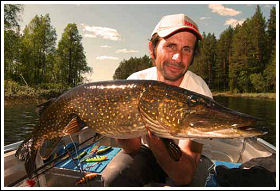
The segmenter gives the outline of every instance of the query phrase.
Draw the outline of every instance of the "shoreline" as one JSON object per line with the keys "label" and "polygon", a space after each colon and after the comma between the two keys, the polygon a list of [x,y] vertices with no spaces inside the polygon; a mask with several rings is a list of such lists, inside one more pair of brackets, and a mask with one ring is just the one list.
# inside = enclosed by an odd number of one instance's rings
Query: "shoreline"
{"label": "shoreline", "polygon": [[[33,103],[40,104],[45,102],[49,99],[46,98],[33,96],[18,96],[12,97],[8,96],[4,96],[4,106],[8,106],[16,104],[29,104]],[[252,98],[261,99],[265,99],[276,100],[276,93],[243,93],[235,94],[228,92],[212,92],[213,97],[216,96],[233,97]]]}
{"label": "shoreline", "polygon": [[25,97],[27,96],[23,97],[6,97],[5,95],[4,100],[4,106],[11,106],[17,104],[32,104],[36,103],[38,105],[47,101],[49,99],[38,97]]}
{"label": "shoreline", "polygon": [[228,92],[212,92],[213,97],[216,96],[233,97],[251,98],[262,99],[267,99],[276,100],[276,93],[238,93],[236,94]]}

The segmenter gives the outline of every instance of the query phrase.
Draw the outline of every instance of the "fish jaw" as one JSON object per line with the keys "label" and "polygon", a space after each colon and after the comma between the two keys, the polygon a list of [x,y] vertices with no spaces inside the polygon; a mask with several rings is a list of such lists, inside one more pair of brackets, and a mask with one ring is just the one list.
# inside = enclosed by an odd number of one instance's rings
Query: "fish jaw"
{"label": "fish jaw", "polygon": [[172,134],[170,135],[174,137],[173,138],[187,139],[188,138],[217,138],[221,139],[236,138],[243,138],[260,136],[264,135],[268,132],[256,130],[255,128],[246,127],[238,128],[228,128],[213,130],[209,131],[201,130],[197,128],[193,128],[189,127],[188,130],[183,130],[179,132],[170,133]]}

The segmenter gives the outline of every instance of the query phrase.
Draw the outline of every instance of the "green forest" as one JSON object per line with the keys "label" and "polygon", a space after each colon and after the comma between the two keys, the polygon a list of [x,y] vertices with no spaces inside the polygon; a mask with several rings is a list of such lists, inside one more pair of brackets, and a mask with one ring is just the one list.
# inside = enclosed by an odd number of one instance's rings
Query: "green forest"
{"label": "green forest", "polygon": [[82,73],[91,71],[91,68],[87,66],[86,58],[83,46],[81,42],[82,38],[75,23],[69,23],[65,28],[61,38],[56,46],[57,35],[55,29],[51,24],[49,14],[34,17],[24,29],[22,34],[20,34],[20,28],[18,22],[23,8],[22,5],[13,5],[5,4],[4,9],[4,62],[5,84],[11,84],[12,82],[31,87],[47,88],[58,87],[64,88],[69,87],[74,87],[83,81]]}
{"label": "green forest", "polygon": [[218,40],[216,38],[213,34],[203,34],[204,38],[200,45],[200,54],[192,66],[192,70],[203,78],[207,83],[211,90],[224,91],[229,90],[234,93],[253,92],[276,92],[276,11],[274,6],[270,11],[270,17],[267,22],[262,14],[260,7],[257,6],[255,13],[252,17],[247,19],[242,25],[237,25],[234,29],[230,27],[222,32]]}
{"label": "green forest", "polygon": [[[83,83],[83,74],[92,70],[87,64],[84,49],[81,42],[82,38],[75,23],[69,23],[64,29],[61,39],[57,39],[56,29],[52,26],[49,15],[35,15],[33,19],[25,27],[21,34],[19,23],[23,9],[23,5],[9,4],[4,4],[4,63],[5,97],[6,95],[6,87],[10,87],[10,89],[18,90],[22,87],[40,89],[67,89]],[[234,93],[255,92],[276,92],[276,12],[275,7],[271,8],[270,13],[270,18],[266,21],[258,5],[253,16],[249,18],[241,25],[237,25],[235,28],[229,27],[217,38],[214,34],[207,34],[203,33],[203,39],[199,44],[199,52],[190,68],[190,70],[201,76],[206,82],[212,91],[230,91]],[[148,56],[144,55],[143,57],[130,59],[121,61],[114,74],[113,79],[125,79],[131,74],[135,72],[152,66],[152,61]],[[12,90],[9,94],[14,94]]]}

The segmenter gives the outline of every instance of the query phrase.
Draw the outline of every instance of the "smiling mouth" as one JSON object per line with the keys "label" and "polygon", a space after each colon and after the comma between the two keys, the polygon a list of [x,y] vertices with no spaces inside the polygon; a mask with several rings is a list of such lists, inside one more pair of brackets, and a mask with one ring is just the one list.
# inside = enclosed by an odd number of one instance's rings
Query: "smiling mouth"
{"label": "smiling mouth", "polygon": [[178,65],[171,64],[167,64],[164,66],[168,67],[171,71],[172,70],[178,71],[183,69],[183,67]]}
{"label": "smiling mouth", "polygon": [[175,70],[180,70],[182,69],[178,67],[173,65],[168,66],[170,69]]}

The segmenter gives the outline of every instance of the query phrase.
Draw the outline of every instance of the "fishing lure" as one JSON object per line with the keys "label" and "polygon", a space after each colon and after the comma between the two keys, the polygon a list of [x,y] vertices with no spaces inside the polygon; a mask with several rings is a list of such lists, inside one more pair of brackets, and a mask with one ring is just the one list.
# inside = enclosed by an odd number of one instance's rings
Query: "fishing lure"
{"label": "fishing lure", "polygon": [[88,182],[94,178],[99,174],[97,173],[87,173],[87,174],[76,182],[76,186],[78,184],[87,183]]}
{"label": "fishing lure", "polygon": [[97,145],[93,147],[89,152],[90,153],[96,153],[97,149],[98,151],[99,146]]}
{"label": "fishing lure", "polygon": [[61,162],[62,161],[66,159],[70,156],[68,152],[64,157],[61,158]]}
{"label": "fishing lure", "polygon": [[103,149],[97,150],[96,154],[98,155],[101,154],[105,153],[111,149],[113,148],[110,146],[104,148]]}
{"label": "fishing lure", "polygon": [[86,160],[83,161],[87,162],[96,162],[103,161],[107,159],[107,156],[96,156],[96,157],[86,159]]}
{"label": "fishing lure", "polygon": [[86,151],[85,151],[81,153],[76,157],[73,159],[76,160],[84,157],[87,153]]}
{"label": "fishing lure", "polygon": [[92,165],[85,167],[84,170],[88,168],[91,168],[95,166],[96,165],[100,164],[102,162],[98,162],[96,163],[95,163]]}

